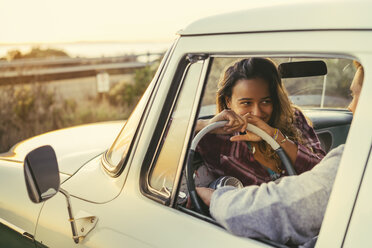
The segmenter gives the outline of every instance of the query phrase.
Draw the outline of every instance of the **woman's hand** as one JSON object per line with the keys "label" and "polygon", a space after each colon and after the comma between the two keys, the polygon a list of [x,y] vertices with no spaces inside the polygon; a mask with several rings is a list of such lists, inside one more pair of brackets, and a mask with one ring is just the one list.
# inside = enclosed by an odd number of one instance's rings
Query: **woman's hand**
{"label": "woman's hand", "polygon": [[[243,116],[243,117],[246,123],[249,123],[254,125],[261,129],[271,136],[275,135],[274,134],[274,128],[270,126],[264,121],[258,117],[250,114],[250,112]],[[257,142],[261,140],[262,140],[262,138],[252,132],[246,131],[246,134],[238,135],[236,135],[230,138],[231,141],[248,141]]]}
{"label": "woman's hand", "polygon": [[224,127],[213,130],[212,133],[225,134],[227,134],[232,133],[237,131],[242,132],[244,132],[247,124],[244,118],[241,116],[235,113],[234,111],[226,109],[219,113],[211,119],[207,120],[198,120],[197,127],[197,131],[199,131],[206,126],[212,123],[220,121],[228,121],[225,125]]}

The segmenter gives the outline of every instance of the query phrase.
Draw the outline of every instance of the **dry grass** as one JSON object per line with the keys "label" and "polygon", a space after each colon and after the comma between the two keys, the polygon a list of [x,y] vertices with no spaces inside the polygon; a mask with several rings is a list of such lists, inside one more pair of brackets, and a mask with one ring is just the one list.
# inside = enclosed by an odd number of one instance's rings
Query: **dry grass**
{"label": "dry grass", "polygon": [[12,146],[18,142],[27,138],[49,131],[81,124],[112,120],[127,119],[135,104],[127,105],[112,105],[104,96],[82,100],[78,102],[73,99],[62,99],[56,92],[48,91],[44,85],[37,84],[12,87],[8,86],[1,88],[0,93],[0,152],[5,152]]}

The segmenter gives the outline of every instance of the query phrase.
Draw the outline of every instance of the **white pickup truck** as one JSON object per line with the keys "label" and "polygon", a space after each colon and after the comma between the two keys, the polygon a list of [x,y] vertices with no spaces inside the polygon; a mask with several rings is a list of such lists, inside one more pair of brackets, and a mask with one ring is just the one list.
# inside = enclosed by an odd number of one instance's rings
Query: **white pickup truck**
{"label": "white pickup truck", "polygon": [[[372,188],[371,142],[372,130],[371,98],[372,88],[372,2],[359,0],[285,2],[198,20],[179,32],[178,37],[167,52],[155,76],[135,110],[126,122],[94,124],[50,132],[18,143],[9,151],[0,155],[0,247],[208,247],[287,247],[263,238],[259,240],[234,236],[217,224],[211,217],[184,206],[183,177],[194,132],[196,120],[215,114],[214,96],[218,79],[226,66],[237,59],[253,57],[270,58],[278,64],[312,61],[321,61],[326,67],[326,74],[322,73],[308,77],[282,78],[293,102],[300,106],[311,120],[323,147],[327,152],[340,144],[346,144],[317,243],[317,247],[371,247],[370,232],[372,228],[371,198]],[[348,90],[355,71],[352,65],[355,59],[363,65],[365,73],[364,83],[355,117],[346,108],[349,101]],[[42,167],[45,161],[50,165]]]}

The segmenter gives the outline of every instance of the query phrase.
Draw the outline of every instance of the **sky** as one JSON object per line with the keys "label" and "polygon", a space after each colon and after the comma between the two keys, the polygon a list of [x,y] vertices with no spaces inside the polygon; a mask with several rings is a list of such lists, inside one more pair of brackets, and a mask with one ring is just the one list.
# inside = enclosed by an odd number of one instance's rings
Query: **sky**
{"label": "sky", "polygon": [[227,1],[211,0],[130,0],[41,0],[0,0],[0,45],[9,44],[22,44],[37,43],[42,44],[87,41],[93,42],[98,41],[158,41],[165,42],[174,40],[176,32],[199,18],[244,9],[264,0],[231,0]]}

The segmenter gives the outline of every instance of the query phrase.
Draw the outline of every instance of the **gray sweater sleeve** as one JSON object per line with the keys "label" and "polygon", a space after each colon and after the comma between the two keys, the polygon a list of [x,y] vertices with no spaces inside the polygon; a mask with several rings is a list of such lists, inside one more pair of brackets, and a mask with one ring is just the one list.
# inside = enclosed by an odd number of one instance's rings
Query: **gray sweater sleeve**
{"label": "gray sweater sleeve", "polygon": [[237,189],[230,186],[220,188],[213,193],[210,206],[210,213],[214,219],[233,234],[246,237],[257,238],[265,238],[285,244],[289,241],[295,244],[304,244],[315,236],[318,235],[334,180],[343,150],[343,144],[337,148],[333,149],[320,163],[311,170],[297,176],[290,176],[282,178],[278,183],[274,182],[265,183],[258,186],[249,186],[242,189]]}

